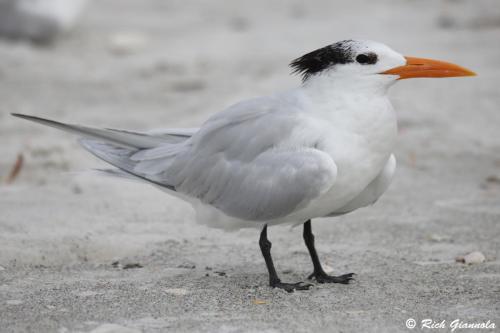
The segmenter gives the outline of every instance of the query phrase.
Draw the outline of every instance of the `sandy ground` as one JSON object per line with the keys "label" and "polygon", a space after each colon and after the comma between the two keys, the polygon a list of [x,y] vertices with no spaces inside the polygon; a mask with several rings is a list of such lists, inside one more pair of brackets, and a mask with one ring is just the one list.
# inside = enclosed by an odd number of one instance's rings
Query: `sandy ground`
{"label": "sandy ground", "polygon": [[[500,326],[500,90],[500,4],[496,1],[351,1],[347,4],[339,1],[228,1],[98,0],[89,5],[77,29],[52,47],[42,48],[19,43],[0,42],[0,172],[5,177],[20,152],[26,157],[23,169],[13,184],[0,186],[0,332],[205,332],[401,332],[408,318],[474,322],[491,321]],[[316,285],[309,291],[290,294],[267,287],[267,274],[257,243],[257,229],[228,233],[196,225],[191,207],[149,186],[96,177],[78,172],[104,165],[79,148],[72,136],[9,117],[10,111],[52,117],[63,121],[128,129],[197,126],[211,114],[239,100],[296,86],[300,79],[289,75],[288,62],[303,53],[347,37],[380,40],[405,54],[449,60],[477,70],[478,78],[438,80],[409,80],[394,86],[391,95],[400,117],[400,143],[397,149],[398,171],[392,187],[376,205],[341,218],[319,219],[313,225],[321,258],[337,273],[357,272],[356,281],[350,285]],[[271,228],[274,258],[283,281],[303,281],[312,268],[301,238],[301,229]],[[454,262],[454,257],[478,250],[486,255],[485,263],[469,266]],[[137,263],[143,268],[123,269]]]}

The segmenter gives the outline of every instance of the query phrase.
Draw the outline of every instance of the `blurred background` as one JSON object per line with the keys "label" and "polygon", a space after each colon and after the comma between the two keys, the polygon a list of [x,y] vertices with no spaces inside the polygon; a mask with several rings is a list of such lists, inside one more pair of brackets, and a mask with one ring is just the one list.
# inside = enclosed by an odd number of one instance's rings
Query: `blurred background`
{"label": "blurred background", "polygon": [[[148,330],[152,322],[127,322],[119,318],[153,315],[152,299],[174,296],[143,295],[141,291],[153,286],[184,288],[197,296],[198,306],[176,294],[183,310],[202,316],[211,303],[206,303],[207,297],[226,297],[215,311],[243,320],[230,322],[238,327],[326,327],[332,323],[342,328],[400,328],[404,314],[387,301],[396,298],[397,307],[420,313],[466,314],[474,318],[488,318],[499,307],[491,292],[499,292],[500,186],[500,2],[496,0],[267,1],[93,0],[0,0],[0,291],[0,298],[18,301],[0,305],[0,317],[9,328],[24,330],[37,319],[46,330],[65,328],[89,329],[110,319]],[[290,322],[269,315],[257,324],[246,319],[260,316],[264,310],[227,307],[242,299],[269,296],[264,266],[256,243],[257,232],[249,229],[230,234],[196,225],[189,206],[146,185],[103,179],[78,172],[104,165],[79,147],[73,136],[9,116],[12,111],[86,125],[126,129],[199,126],[210,115],[240,100],[298,86],[301,78],[291,75],[288,63],[296,57],[336,41],[350,38],[377,40],[403,54],[451,61],[478,72],[478,77],[438,80],[409,80],[392,87],[391,98],[399,114],[400,138],[397,149],[398,171],[392,187],[375,206],[341,218],[325,219],[317,225],[319,251],[336,270],[353,271],[381,279],[364,285],[369,291],[390,282],[395,294],[371,294],[372,304],[354,293],[354,309],[369,312],[374,322],[366,323],[361,315],[346,321],[330,312],[332,304],[325,299],[327,317]],[[281,268],[305,276],[310,264],[298,230],[271,231],[276,261]],[[459,292],[440,301],[429,284],[442,288],[468,288],[472,281],[478,282],[472,294],[481,295],[481,306]],[[99,293],[99,282],[111,280],[112,289],[127,284],[131,294],[105,294],[106,303],[95,304],[84,292]],[[195,319],[180,316],[176,307],[163,309],[171,317],[158,327],[175,327],[181,331],[197,328]],[[477,250],[486,255],[485,265],[466,272],[453,258]],[[222,284],[205,267],[217,267],[231,278],[231,296],[220,291]],[[144,275],[125,275],[110,263],[139,262]],[[23,302],[33,307],[34,319],[20,324]],[[387,272],[409,274],[420,281],[383,279]],[[80,296],[83,308],[91,306],[100,314],[85,315],[77,305],[67,305]],[[221,318],[209,322],[214,331],[227,323]],[[127,302],[129,313],[114,309]],[[461,281],[449,281],[449,276],[466,276]],[[69,297],[67,288],[80,292]],[[298,311],[309,305],[293,304]],[[66,286],[50,293],[52,286]],[[45,319],[48,312],[57,319]],[[423,301],[420,307],[410,300]],[[126,298],[138,300],[130,305]]]}

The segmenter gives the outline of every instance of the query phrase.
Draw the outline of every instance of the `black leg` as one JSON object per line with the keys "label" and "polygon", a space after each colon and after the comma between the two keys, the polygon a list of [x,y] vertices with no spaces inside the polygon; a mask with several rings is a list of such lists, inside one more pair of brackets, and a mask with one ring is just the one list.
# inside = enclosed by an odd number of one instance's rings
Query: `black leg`
{"label": "black leg", "polygon": [[279,278],[275,269],[271,255],[271,252],[270,252],[272,244],[267,238],[267,226],[266,224],[262,230],[260,237],[259,243],[263,256],[265,260],[269,275],[270,286],[274,288],[278,288],[286,290],[288,292],[292,292],[295,290],[307,290],[313,285],[307,284],[303,284],[303,282],[293,283],[283,283]]}
{"label": "black leg", "polygon": [[322,283],[337,283],[348,284],[353,278],[354,273],[351,273],[338,276],[330,276],[325,273],[322,267],[314,245],[314,235],[312,234],[311,221],[309,220],[304,223],[303,236],[306,245],[309,251],[313,264],[314,270],[312,274],[307,279],[315,278],[317,282]]}

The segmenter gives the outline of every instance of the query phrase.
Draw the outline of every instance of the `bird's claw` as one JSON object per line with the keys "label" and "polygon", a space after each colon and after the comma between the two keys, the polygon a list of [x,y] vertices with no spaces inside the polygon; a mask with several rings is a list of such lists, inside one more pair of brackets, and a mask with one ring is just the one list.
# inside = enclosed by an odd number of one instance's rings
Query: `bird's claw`
{"label": "bird's claw", "polygon": [[345,274],[338,276],[330,276],[323,272],[314,272],[307,278],[310,279],[315,278],[315,280],[319,283],[335,283],[348,284],[351,280],[355,279],[354,278],[355,273],[351,273]]}
{"label": "bird's claw", "polygon": [[276,282],[271,283],[271,287],[276,288],[282,289],[290,293],[294,291],[295,290],[309,290],[309,288],[313,286],[310,284],[304,284],[304,282],[290,283],[284,283],[280,281],[276,281]]}

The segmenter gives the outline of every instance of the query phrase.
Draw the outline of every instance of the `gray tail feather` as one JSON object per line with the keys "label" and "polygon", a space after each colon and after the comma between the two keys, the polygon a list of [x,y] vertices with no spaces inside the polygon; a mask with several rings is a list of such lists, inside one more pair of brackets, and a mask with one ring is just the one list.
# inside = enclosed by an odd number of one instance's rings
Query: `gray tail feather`
{"label": "gray tail feather", "polygon": [[175,191],[174,186],[165,183],[161,183],[151,179],[146,174],[134,171],[138,162],[131,159],[132,155],[143,149],[149,149],[157,147],[162,144],[171,142],[169,138],[142,133],[110,129],[100,129],[77,125],[66,124],[38,117],[12,113],[12,115],[21,118],[66,131],[79,134],[82,137],[78,140],[84,148],[99,158],[109,163],[119,169],[115,172],[126,174],[131,178],[141,179],[147,182]]}
{"label": "gray tail feather", "polygon": [[119,169],[101,169],[97,168],[91,170],[101,176],[109,177],[114,178],[118,178],[130,180],[135,181],[141,181],[142,183],[142,178],[138,178],[138,177],[129,173],[123,171]]}
{"label": "gray tail feather", "polygon": [[88,151],[97,157],[118,168],[121,172],[129,175],[129,178],[133,178],[140,179],[145,181],[173,191],[175,191],[175,187],[169,184],[158,182],[149,178],[145,174],[134,171],[137,162],[129,158],[139,150],[136,148],[130,148],[115,146],[115,145],[90,139],[79,139],[79,143]]}
{"label": "gray tail feather", "polygon": [[138,148],[144,149],[157,147],[159,144],[165,143],[166,139],[158,136],[153,136],[142,133],[118,130],[114,129],[102,129],[78,125],[68,124],[63,123],[43,118],[21,114],[12,113],[13,116],[35,122],[69,132],[78,134],[84,137],[97,139],[117,145],[125,147]]}

